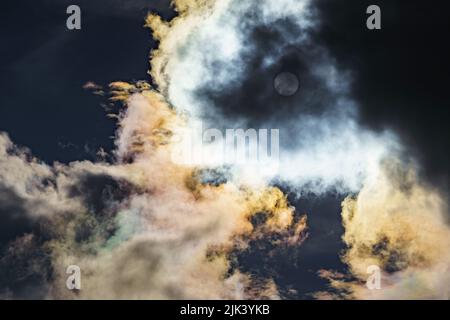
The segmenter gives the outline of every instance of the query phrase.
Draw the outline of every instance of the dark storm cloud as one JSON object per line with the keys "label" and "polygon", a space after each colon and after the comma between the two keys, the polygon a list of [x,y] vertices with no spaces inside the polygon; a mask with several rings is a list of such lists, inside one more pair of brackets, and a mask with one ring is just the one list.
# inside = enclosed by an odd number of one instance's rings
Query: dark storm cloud
{"label": "dark storm cloud", "polygon": [[[216,79],[198,86],[194,92],[194,99],[201,102],[204,107],[204,116],[216,127],[223,126],[227,128],[235,126],[250,128],[280,128],[280,148],[290,151],[300,147],[309,147],[320,144],[319,140],[333,127],[337,131],[343,128],[337,128],[344,114],[351,108],[350,104],[342,105],[346,95],[347,75],[335,70],[334,62],[320,44],[311,38],[311,29],[298,22],[303,20],[314,19],[305,14],[301,17],[291,16],[275,19],[269,22],[263,17],[259,7],[254,6],[246,14],[252,18],[242,24],[237,31],[243,39],[243,49],[237,62],[220,59],[205,63],[210,73],[219,75]],[[289,95],[280,94],[276,89],[275,80],[280,73],[290,73],[298,79],[299,89]],[[236,79],[231,76],[227,81],[223,81],[222,74],[234,63],[239,70]],[[211,59],[210,55],[205,54],[205,60]],[[230,76],[225,72],[225,77]]]}
{"label": "dark storm cloud", "polygon": [[[246,45],[251,49],[243,53],[242,60],[243,78],[220,87],[208,86],[199,88],[196,93],[198,98],[205,101],[207,105],[213,106],[213,110],[209,110],[211,118],[223,116],[229,120],[245,120],[250,127],[258,127],[270,121],[279,125],[291,119],[297,115],[319,115],[335,102],[336,95],[331,92],[319,75],[315,74],[314,70],[323,60],[323,53],[315,44],[308,41],[298,40],[305,31],[300,29],[297,23],[288,19],[280,19],[269,25],[259,24],[247,26],[242,32],[246,32]],[[283,72],[289,72],[298,77],[300,88],[298,92],[290,96],[283,96],[277,92],[274,83],[276,76]],[[219,64],[212,66],[212,70],[223,67]]]}
{"label": "dark storm cloud", "polygon": [[53,275],[51,241],[66,243],[83,250],[89,251],[91,249],[82,249],[84,244],[95,240],[105,244],[117,231],[115,217],[118,211],[119,202],[128,197],[133,189],[129,183],[105,174],[99,174],[84,172],[73,180],[67,191],[67,195],[61,194],[61,198],[66,196],[71,200],[79,199],[85,208],[84,212],[68,210],[62,211],[46,203],[48,216],[35,216],[33,209],[33,201],[19,197],[14,191],[0,184],[0,298],[9,299],[44,299],[48,293],[48,284],[52,279]]}
{"label": "dark storm cloud", "polygon": [[51,275],[51,262],[48,253],[41,247],[42,243],[42,239],[39,228],[40,218],[33,217],[26,205],[27,200],[23,199],[12,190],[0,183],[0,299],[41,299],[45,297],[47,290],[47,281]]}
{"label": "dark storm cloud", "polygon": [[8,247],[4,249],[0,258],[0,299],[44,299],[48,291],[48,282],[51,278],[53,272],[51,263],[50,252],[48,252],[42,247],[42,243],[38,236],[28,235],[11,242]]}
{"label": "dark storm cloud", "polygon": [[36,220],[32,218],[27,214],[27,211],[24,205],[25,200],[20,197],[12,190],[4,186],[0,183],[0,248],[20,236],[32,231]]}
{"label": "dark storm cloud", "polygon": [[[215,111],[221,113],[230,120],[246,119],[250,126],[263,123],[268,120],[279,122],[288,120],[294,114],[319,114],[324,111],[326,105],[325,101],[332,98],[330,93],[318,77],[311,72],[310,65],[305,63],[311,56],[307,49],[288,45],[282,48],[283,53],[279,56],[271,51],[282,43],[278,41],[276,32],[271,33],[269,29],[262,27],[255,31],[255,51],[243,59],[249,63],[244,66],[245,78],[237,83],[230,83],[229,87],[216,89],[210,87],[200,89],[198,93],[199,97],[206,100],[216,107]],[[299,78],[300,90],[294,96],[281,96],[274,87],[274,79],[280,72],[291,72]],[[276,60],[268,66],[264,66],[264,59],[275,56]],[[266,43],[260,46],[256,38],[260,38]]]}
{"label": "dark storm cloud", "polygon": [[136,190],[127,182],[105,174],[95,174],[87,173],[80,176],[76,182],[70,187],[68,193],[70,197],[79,197],[82,203],[86,205],[88,209],[95,213],[100,214],[115,210],[114,206],[129,197],[132,192],[136,193]]}
{"label": "dark storm cloud", "polygon": [[[432,182],[448,188],[448,135],[448,74],[443,67],[448,58],[448,39],[449,21],[445,7],[445,1],[435,1],[431,4],[423,1],[350,1],[320,0],[315,2],[320,16],[321,27],[316,40],[324,44],[342,67],[351,69],[353,73],[352,94],[357,101],[360,109],[361,122],[373,130],[394,129],[408,149],[408,154],[418,160],[423,168],[422,173]],[[370,31],[364,26],[367,18],[366,9],[371,4],[380,5],[382,14],[382,30]]]}

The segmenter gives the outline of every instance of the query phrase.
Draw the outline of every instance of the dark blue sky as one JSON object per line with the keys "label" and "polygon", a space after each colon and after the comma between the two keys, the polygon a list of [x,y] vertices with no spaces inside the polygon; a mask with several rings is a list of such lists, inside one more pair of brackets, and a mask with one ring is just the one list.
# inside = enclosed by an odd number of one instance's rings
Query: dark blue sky
{"label": "dark blue sky", "polygon": [[58,161],[67,162],[75,160],[92,159],[99,148],[111,149],[115,126],[114,121],[107,118],[101,104],[107,102],[107,98],[95,96],[81,87],[89,80],[104,86],[115,80],[129,81],[143,79],[148,80],[148,57],[151,47],[155,45],[151,38],[150,30],[143,28],[144,19],[147,11],[155,10],[166,15],[172,14],[167,0],[153,1],[136,1],[136,5],[128,6],[122,1],[77,1],[82,10],[82,31],[69,31],[66,27],[66,8],[72,1],[34,1],[21,0],[2,3],[0,32],[2,41],[0,52],[0,131],[7,131],[15,143],[29,147],[35,156],[48,162]]}

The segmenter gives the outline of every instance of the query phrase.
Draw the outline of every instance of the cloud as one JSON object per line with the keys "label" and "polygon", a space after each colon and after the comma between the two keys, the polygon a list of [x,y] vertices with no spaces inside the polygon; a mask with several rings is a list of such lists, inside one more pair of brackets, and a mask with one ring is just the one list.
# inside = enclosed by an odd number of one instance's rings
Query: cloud
{"label": "cloud", "polygon": [[[352,95],[355,78],[353,74],[340,68],[335,59],[316,37],[319,27],[316,8],[307,1],[263,2],[256,8],[247,1],[229,1],[200,5],[179,3],[180,17],[166,23],[153,14],[148,17],[148,24],[160,42],[159,48],[153,52],[151,73],[161,91],[177,111],[186,111],[189,116],[212,122],[214,127],[225,128],[232,127],[281,128],[282,143],[279,174],[262,177],[255,172],[240,170],[236,176],[243,181],[279,179],[289,184],[300,193],[324,194],[332,189],[341,193],[359,193],[356,200],[345,200],[343,209],[344,227],[344,242],[349,248],[342,260],[349,265],[351,276],[360,279],[366,276],[367,263],[379,263],[386,274],[396,273],[392,288],[380,291],[378,298],[448,297],[448,292],[441,289],[449,284],[447,273],[435,280],[429,278],[437,271],[448,270],[449,263],[445,253],[448,243],[448,227],[442,217],[449,211],[440,204],[445,202],[445,195],[424,184],[415,176],[421,167],[416,161],[407,162],[402,159],[405,149],[397,135],[389,130],[371,131],[360,124],[360,106]],[[298,95],[290,99],[278,96],[272,88],[272,79],[277,73],[286,70],[298,74],[302,86]],[[339,281],[333,282],[337,288],[344,289],[343,283],[351,283],[349,297],[370,298],[361,292],[357,283]],[[407,170],[400,178],[386,168],[386,163],[397,163],[391,170]],[[408,289],[409,278],[417,279],[414,290]],[[404,190],[404,183],[409,183],[410,194]],[[353,202],[358,205],[357,212],[351,211]],[[373,202],[373,208],[366,208],[364,204]],[[441,252],[434,257],[428,256],[433,252]],[[423,265],[417,266],[418,261],[428,261]],[[412,174],[414,179],[404,182]],[[353,216],[361,218],[360,224]],[[390,213],[400,209],[401,213]],[[407,268],[403,272],[396,268]]]}
{"label": "cloud", "polygon": [[[302,241],[301,231],[306,227],[305,222],[294,217],[294,208],[290,206],[282,192],[273,186],[255,189],[226,182],[217,185],[205,184],[200,181],[195,167],[181,167],[170,162],[171,146],[167,141],[171,127],[178,122],[177,116],[155,91],[146,90],[128,96],[127,106],[119,120],[117,163],[110,165],[103,163],[77,162],[66,166],[58,163],[51,166],[41,163],[13,145],[6,135],[2,135],[1,163],[7,164],[0,176],[7,186],[23,197],[25,218],[35,217],[38,227],[26,228],[13,243],[6,246],[2,260],[4,267],[12,266],[17,267],[12,278],[4,279],[2,294],[6,297],[25,297],[18,286],[18,280],[42,277],[34,289],[47,298],[134,298],[138,299],[237,298],[278,297],[270,278],[256,286],[250,275],[235,270],[230,274],[228,255],[232,250],[244,250],[248,240],[278,233],[285,245],[296,246]],[[83,289],[75,294],[65,288],[65,268],[72,264],[80,265],[83,276]],[[263,211],[269,216],[263,228],[254,228],[250,217]],[[43,252],[36,259],[32,258],[37,252]],[[12,217],[15,212],[5,212]]]}
{"label": "cloud", "polygon": [[[345,230],[343,239],[348,248],[343,255],[343,261],[349,266],[351,274],[357,281],[350,281],[344,277],[337,277],[333,274],[325,274],[324,277],[330,279],[333,287],[343,292],[347,298],[367,299],[449,299],[450,267],[450,229],[445,219],[448,212],[448,203],[438,189],[429,189],[417,180],[417,171],[394,160],[386,163],[383,172],[377,179],[366,185],[356,197],[348,197],[343,203],[342,217]],[[382,269],[381,290],[369,290],[365,284],[368,277],[367,268],[372,265],[378,266]]]}
{"label": "cloud", "polygon": [[[447,25],[445,14],[437,7],[431,7],[420,1],[410,1],[406,3],[391,1],[382,1],[378,3],[383,13],[381,33],[370,33],[365,26],[364,14],[368,6],[372,4],[368,1],[351,0],[344,3],[331,0],[319,0],[314,2],[320,27],[314,35],[315,41],[322,43],[336,60],[341,67],[352,70],[353,83],[350,89],[352,97],[358,101],[360,123],[371,130],[380,131],[388,128],[397,134],[405,151],[404,156],[415,159],[419,164],[418,168],[421,178],[448,191],[449,182],[448,169],[448,127],[443,119],[448,118],[448,108],[444,107],[447,100],[447,74],[440,72],[442,63],[446,58],[446,52],[441,48]],[[429,13],[425,22],[421,13],[425,10]],[[421,28],[417,27],[415,23],[418,19],[422,19]],[[410,33],[410,29],[416,29],[415,35]],[[386,46],[390,47],[389,54],[385,50]]]}
{"label": "cloud", "polygon": [[[175,2],[179,12],[179,17],[167,22],[154,14],[148,16],[147,23],[160,43],[157,49],[153,51],[151,61],[151,74],[159,89],[178,112],[186,112],[192,121],[203,121],[205,125],[223,130],[229,128],[280,129],[280,158],[269,167],[279,167],[278,171],[272,170],[241,168],[236,164],[237,176],[248,183],[259,181],[268,182],[275,178],[286,182],[301,190],[321,194],[334,190],[342,193],[358,191],[367,177],[377,174],[378,163],[388,154],[400,149],[394,135],[390,132],[374,133],[361,127],[358,122],[358,105],[349,94],[352,78],[351,72],[339,69],[335,60],[313,36],[318,27],[315,7],[308,1],[261,1],[257,7],[248,1],[235,1],[229,0],[200,4]],[[300,78],[300,92],[292,97],[281,97],[273,87],[273,79],[281,71],[290,71]]]}
{"label": "cloud", "polygon": [[[256,7],[252,1],[215,1],[178,0],[173,3],[179,15],[168,22],[154,13],[148,16],[146,22],[159,42],[159,48],[152,52],[150,73],[156,88],[142,81],[136,83],[114,82],[110,85],[112,101],[122,102],[124,106],[116,117],[118,124],[113,163],[83,161],[67,164],[46,164],[32,157],[29,151],[15,146],[5,134],[0,134],[0,198],[6,200],[0,204],[1,220],[16,227],[2,237],[0,268],[4,277],[0,278],[0,294],[6,298],[32,297],[62,299],[88,298],[93,299],[196,299],[283,298],[272,275],[256,276],[235,261],[255,243],[274,251],[299,247],[307,238],[307,219],[290,204],[286,196],[272,181],[288,186],[300,196],[306,193],[325,195],[331,190],[349,196],[343,203],[344,242],[348,247],[341,259],[350,267],[347,274],[322,270],[321,275],[331,281],[331,291],[315,293],[317,298],[410,298],[419,297],[448,298],[449,230],[443,217],[448,210],[442,194],[420,182],[414,162],[407,168],[401,159],[402,144],[394,133],[387,131],[375,133],[359,125],[359,104],[351,94],[353,74],[340,68],[327,49],[313,40],[317,26],[316,9],[309,1],[260,1]],[[198,119],[218,128],[254,127],[283,129],[279,173],[250,170],[232,162],[229,168],[174,163],[172,158],[179,129],[190,128]],[[275,93],[272,83],[274,75],[286,69],[297,74],[301,84],[300,94],[290,98],[281,97]],[[369,293],[362,284],[368,264],[377,264],[382,268],[385,289]],[[66,266],[78,264],[82,272],[82,291],[66,290]]]}

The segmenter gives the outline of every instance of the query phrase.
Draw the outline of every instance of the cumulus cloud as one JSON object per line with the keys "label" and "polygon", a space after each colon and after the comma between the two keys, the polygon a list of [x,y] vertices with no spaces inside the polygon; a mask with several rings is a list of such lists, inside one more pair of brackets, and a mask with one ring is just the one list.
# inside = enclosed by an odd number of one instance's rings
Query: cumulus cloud
{"label": "cumulus cloud", "polygon": [[[250,275],[234,270],[230,273],[228,254],[231,250],[243,250],[250,239],[276,233],[281,235],[287,245],[298,245],[303,239],[301,232],[306,228],[304,220],[295,221],[293,209],[279,189],[271,187],[254,189],[228,182],[215,185],[202,183],[196,167],[182,167],[172,163],[169,143],[170,129],[177,121],[176,115],[154,90],[129,95],[127,107],[120,119],[117,143],[117,164],[82,162],[67,165],[57,164],[49,166],[31,158],[14,146],[6,135],[2,135],[1,163],[5,163],[0,174],[7,187],[23,199],[27,216],[36,216],[39,227],[17,235],[15,242],[6,245],[3,266],[17,265],[18,260],[23,261],[23,274],[13,275],[26,281],[37,275],[42,277],[34,288],[47,298],[134,298],[138,299],[199,298],[246,298],[277,297],[277,292],[270,279],[256,287]],[[73,264],[79,265],[83,273],[83,289],[76,294],[65,288],[65,268]],[[263,211],[269,216],[263,228],[254,229],[250,217]],[[5,282],[3,296],[16,298],[15,282]],[[42,252],[41,257],[24,262],[36,252]]]}
{"label": "cumulus cloud", "polygon": [[[377,179],[365,185],[357,197],[348,197],[343,203],[342,215],[345,231],[343,239],[348,247],[343,256],[343,261],[349,265],[351,274],[356,278],[355,282],[347,280],[341,275],[336,278],[336,274],[326,273],[322,275],[331,280],[332,286],[342,291],[347,298],[369,299],[449,299],[450,267],[450,230],[445,220],[448,212],[448,204],[438,190],[433,190],[417,181],[416,171],[406,167],[397,161],[386,163],[383,172]],[[370,290],[365,286],[369,275],[367,268],[372,265],[378,266],[382,269],[381,290]]]}

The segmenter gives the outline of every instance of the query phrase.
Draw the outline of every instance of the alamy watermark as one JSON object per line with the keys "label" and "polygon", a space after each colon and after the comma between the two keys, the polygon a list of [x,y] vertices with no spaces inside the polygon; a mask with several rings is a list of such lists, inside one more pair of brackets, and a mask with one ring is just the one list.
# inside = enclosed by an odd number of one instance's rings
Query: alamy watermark
{"label": "alamy watermark", "polygon": [[247,165],[278,166],[280,153],[279,138],[279,129],[258,129],[252,128],[244,129],[240,128],[230,129],[204,128],[203,122],[196,122],[188,128],[181,129],[176,131],[173,138],[174,148],[171,157],[173,162],[177,164],[188,165],[204,165],[208,166],[233,165]]}
{"label": "alamy watermark", "polygon": [[379,266],[375,265],[371,265],[367,267],[367,272],[370,276],[368,278],[366,282],[366,287],[370,290],[380,290],[381,288],[381,270]]}
{"label": "alamy watermark", "polygon": [[66,281],[66,285],[67,289],[72,290],[81,290],[81,270],[79,266],[75,265],[71,265],[66,268],[66,274],[68,274],[69,275]]}
{"label": "alamy watermark", "polygon": [[[66,21],[66,25],[68,30],[81,30],[81,10],[80,6],[76,5],[71,5],[67,7],[66,12],[69,16]],[[366,8],[366,13],[370,15],[366,21],[366,27],[370,30],[381,30],[381,8],[377,5],[371,5]],[[295,85],[291,87],[288,89],[294,92],[297,90]]]}
{"label": "alamy watermark", "polygon": [[72,30],[81,30],[81,8],[77,5],[71,5],[66,9],[66,13],[70,15],[67,19],[66,21],[66,25],[67,29]]}
{"label": "alamy watermark", "polygon": [[367,8],[366,13],[370,15],[366,21],[366,25],[369,30],[380,30],[381,28],[381,8],[377,5],[371,5]]}

